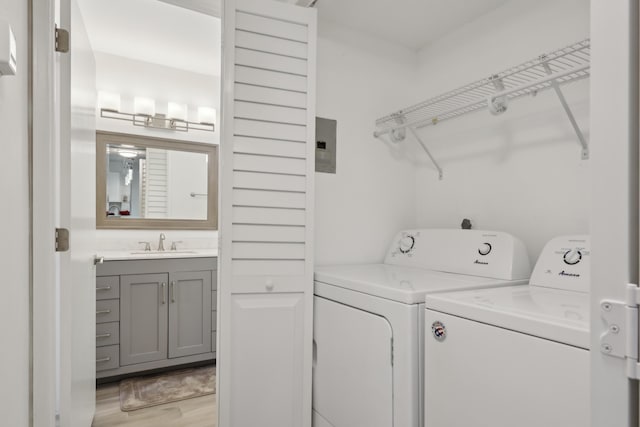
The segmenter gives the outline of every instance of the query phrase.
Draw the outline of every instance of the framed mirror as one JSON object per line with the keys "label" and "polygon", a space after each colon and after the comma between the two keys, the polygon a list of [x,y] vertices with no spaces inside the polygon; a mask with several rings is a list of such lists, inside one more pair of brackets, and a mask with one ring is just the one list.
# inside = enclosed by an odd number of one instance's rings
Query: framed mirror
{"label": "framed mirror", "polygon": [[96,228],[103,229],[217,229],[218,145],[188,142],[135,135],[99,131],[96,135],[97,148],[96,157]]}

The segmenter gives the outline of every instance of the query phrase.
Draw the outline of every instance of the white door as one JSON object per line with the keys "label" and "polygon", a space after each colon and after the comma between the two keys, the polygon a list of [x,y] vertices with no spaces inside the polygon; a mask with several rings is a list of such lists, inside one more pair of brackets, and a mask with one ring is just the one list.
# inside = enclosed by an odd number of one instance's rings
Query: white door
{"label": "white door", "polygon": [[592,0],[591,5],[591,129],[592,205],[591,228],[593,251],[592,263],[591,316],[592,339],[591,344],[591,426],[634,427],[638,425],[638,383],[627,378],[624,359],[604,354],[600,337],[607,331],[600,305],[603,300],[626,301],[626,283],[638,283],[638,80],[638,12],[637,1],[628,0],[613,2],[605,0]]}
{"label": "white door", "polygon": [[263,0],[225,0],[223,22],[223,91],[220,192],[219,342],[218,355],[219,427],[304,427],[311,425],[311,377],[313,270],[313,183],[314,179],[316,10]]}
{"label": "white door", "polygon": [[388,427],[393,425],[393,375],[392,344],[393,332],[387,319],[365,311],[316,296],[314,300],[313,392],[313,411],[314,427],[349,427],[353,426]]}
{"label": "white door", "polygon": [[[94,267],[95,225],[95,66],[79,11],[75,0],[50,0],[34,3],[34,170],[33,174],[34,222],[33,239],[34,255],[33,324],[33,406],[34,426],[54,426],[58,417],[61,426],[89,426],[93,418],[95,403],[95,271]],[[54,53],[53,27],[56,21],[61,28],[72,30],[71,50],[67,53]],[[69,228],[71,251],[55,252],[54,227]]]}
{"label": "white door", "polygon": [[70,52],[60,56],[60,135],[61,166],[60,173],[60,200],[61,220],[70,225],[70,251],[63,255],[68,263],[61,272],[60,298],[60,425],[76,427],[90,426],[95,408],[95,297],[96,281],[94,260],[96,244],[95,235],[96,150],[95,137],[96,74],[93,54],[79,8],[76,0],[62,0],[61,5],[61,26],[70,30],[72,37]]}
{"label": "white door", "polygon": [[[589,354],[588,350],[431,310],[426,310],[425,317],[425,426],[465,427],[470,426],[505,427],[588,427],[590,403],[589,388]],[[446,339],[438,342],[431,332],[431,326],[436,322],[442,322],[446,327]]]}

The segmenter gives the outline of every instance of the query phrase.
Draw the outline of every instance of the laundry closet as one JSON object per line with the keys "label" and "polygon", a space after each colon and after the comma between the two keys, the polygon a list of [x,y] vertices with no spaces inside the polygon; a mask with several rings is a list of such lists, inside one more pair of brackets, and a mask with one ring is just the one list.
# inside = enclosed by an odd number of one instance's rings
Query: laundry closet
{"label": "laundry closet", "polygon": [[[36,425],[55,416],[61,425],[195,425],[229,427],[434,427],[483,426],[564,427],[637,426],[638,332],[638,86],[639,7],[635,1],[540,0],[415,1],[409,0],[139,0],[51,0],[21,14],[33,14],[33,125],[30,196],[32,286],[29,353],[33,359],[32,414]],[[10,20],[20,40],[29,32]],[[12,76],[0,75],[2,86]]]}
{"label": "laundry closet", "polygon": [[[323,33],[322,18],[333,12],[331,25],[347,25],[355,6],[341,6],[317,4],[320,16],[318,116],[338,119],[338,174],[317,174],[314,324],[313,424],[317,426],[377,425],[452,426],[473,425],[587,425],[590,419],[589,304],[591,256],[590,67],[590,2],[573,1],[532,3],[514,1],[473,5],[487,9],[438,33],[428,21],[419,32],[408,18],[405,31],[371,22],[352,24],[376,42],[375,55],[368,52],[371,46],[349,33],[361,45],[356,55],[350,46],[336,49],[336,39],[348,33],[329,26]],[[521,324],[521,318],[539,318],[540,330]],[[451,12],[449,24],[470,10]],[[436,271],[441,275],[419,274],[414,268]],[[490,329],[513,331],[496,337]],[[398,12],[392,9],[384,19],[392,21]],[[387,249],[382,262],[375,249]],[[472,320],[458,325],[455,315]],[[500,321],[494,318],[503,314],[512,320]],[[478,324],[490,325],[470,332]],[[474,350],[465,358],[465,347]]]}

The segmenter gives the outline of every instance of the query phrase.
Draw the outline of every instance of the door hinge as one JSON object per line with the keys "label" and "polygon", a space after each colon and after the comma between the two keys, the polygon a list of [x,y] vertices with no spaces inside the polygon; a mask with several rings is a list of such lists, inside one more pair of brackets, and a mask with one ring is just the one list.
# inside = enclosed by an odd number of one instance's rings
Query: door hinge
{"label": "door hinge", "polygon": [[64,228],[56,228],[55,233],[55,248],[56,252],[65,252],[69,250],[69,230]]}
{"label": "door hinge", "polygon": [[65,53],[69,52],[70,44],[70,36],[69,31],[60,28],[56,26],[55,29],[55,51],[58,52]]}
{"label": "door hinge", "polygon": [[600,336],[600,351],[605,355],[626,360],[626,372],[629,379],[640,380],[640,364],[638,351],[639,339],[639,329],[640,289],[637,284],[627,284],[627,290],[626,301],[603,300],[600,304],[600,313],[606,329]]}

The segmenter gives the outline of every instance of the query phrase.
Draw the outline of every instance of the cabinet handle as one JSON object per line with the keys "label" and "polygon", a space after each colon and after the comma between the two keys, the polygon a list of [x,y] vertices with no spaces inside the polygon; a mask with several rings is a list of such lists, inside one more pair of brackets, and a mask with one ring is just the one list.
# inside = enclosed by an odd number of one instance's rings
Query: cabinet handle
{"label": "cabinet handle", "polygon": [[109,314],[111,313],[111,310],[110,309],[106,309],[104,310],[100,310],[96,311],[96,315]]}
{"label": "cabinet handle", "polygon": [[166,283],[163,282],[161,285],[162,291],[162,303],[163,305],[166,304],[166,295],[165,293]]}
{"label": "cabinet handle", "polygon": [[270,292],[273,291],[274,287],[274,283],[272,279],[267,279],[265,286],[266,290]]}
{"label": "cabinet handle", "polygon": [[175,303],[175,286],[176,282],[174,281],[172,281],[171,284],[171,302],[174,303]]}
{"label": "cabinet handle", "polygon": [[96,288],[96,291],[108,291],[112,289],[112,287],[111,286],[108,286],[104,287],[100,287]]}
{"label": "cabinet handle", "polygon": [[111,361],[111,357],[104,357],[106,358],[96,359],[96,363],[103,363]]}
{"label": "cabinet handle", "polygon": [[110,338],[111,337],[111,333],[103,333],[105,334],[100,334],[96,335],[96,339]]}

